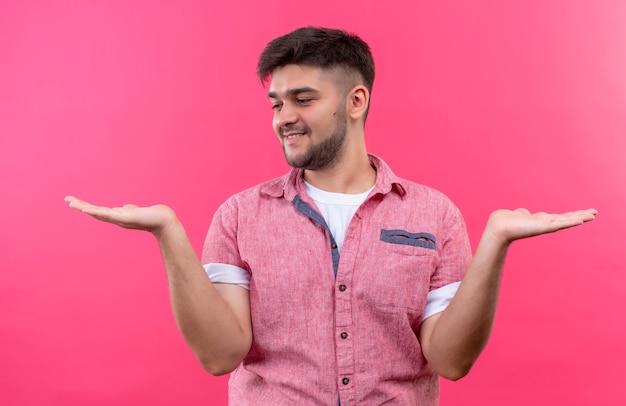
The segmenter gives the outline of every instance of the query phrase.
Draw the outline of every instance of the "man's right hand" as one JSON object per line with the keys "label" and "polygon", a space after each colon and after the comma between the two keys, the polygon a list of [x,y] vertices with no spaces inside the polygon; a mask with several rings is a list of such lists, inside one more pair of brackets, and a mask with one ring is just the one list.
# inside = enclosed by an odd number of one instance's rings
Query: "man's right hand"
{"label": "man's right hand", "polygon": [[141,207],[129,204],[113,208],[99,206],[68,196],[64,200],[73,208],[99,220],[115,224],[123,228],[149,231],[157,237],[167,272],[172,305],[177,322],[182,333],[189,345],[205,369],[212,374],[219,375],[230,373],[240,364],[250,349],[252,341],[252,331],[248,290],[237,285],[229,284],[212,284],[185,233],[173,210],[164,205]]}
{"label": "man's right hand", "polygon": [[112,223],[124,228],[142,230],[148,231],[159,237],[162,232],[177,221],[175,213],[168,207],[164,205],[157,205],[146,207],[141,207],[131,204],[127,204],[121,207],[116,207],[112,208],[101,206],[97,206],[69,195],[64,200],[73,208],[102,221]]}

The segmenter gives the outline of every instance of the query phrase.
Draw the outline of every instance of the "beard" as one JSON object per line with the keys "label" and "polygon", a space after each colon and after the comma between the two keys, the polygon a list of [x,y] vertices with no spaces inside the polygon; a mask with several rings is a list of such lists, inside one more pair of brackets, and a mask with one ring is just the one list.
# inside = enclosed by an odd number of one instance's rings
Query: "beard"
{"label": "beard", "polygon": [[[294,168],[299,168],[307,170],[319,170],[332,167],[338,162],[343,154],[347,129],[347,125],[346,120],[347,116],[345,106],[342,106],[338,112],[336,117],[335,128],[331,136],[317,144],[311,145],[304,153],[294,156],[288,156],[283,143],[283,149],[287,163]],[[306,135],[310,137],[310,129],[307,127],[303,129]]]}

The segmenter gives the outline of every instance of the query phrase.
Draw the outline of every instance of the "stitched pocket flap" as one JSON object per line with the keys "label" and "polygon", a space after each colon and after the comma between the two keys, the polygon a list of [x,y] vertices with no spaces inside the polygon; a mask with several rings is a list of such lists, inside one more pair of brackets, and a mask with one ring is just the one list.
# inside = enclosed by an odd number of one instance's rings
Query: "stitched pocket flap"
{"label": "stitched pocket flap", "polygon": [[408,245],[432,249],[436,249],[436,241],[434,235],[427,233],[411,233],[400,229],[390,230],[381,229],[381,235],[380,239],[385,242],[404,245]]}

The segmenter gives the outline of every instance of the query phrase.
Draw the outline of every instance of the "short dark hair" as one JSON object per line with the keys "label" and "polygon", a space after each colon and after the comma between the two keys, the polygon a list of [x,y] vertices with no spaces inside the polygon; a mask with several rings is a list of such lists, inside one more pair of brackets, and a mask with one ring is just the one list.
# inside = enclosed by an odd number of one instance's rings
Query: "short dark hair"
{"label": "short dark hair", "polygon": [[355,35],[342,30],[308,26],[296,30],[269,42],[259,58],[257,66],[257,76],[265,83],[275,69],[291,64],[312,66],[325,69],[340,68],[360,74],[363,84],[371,94],[375,73],[374,63],[370,48],[362,39]]}

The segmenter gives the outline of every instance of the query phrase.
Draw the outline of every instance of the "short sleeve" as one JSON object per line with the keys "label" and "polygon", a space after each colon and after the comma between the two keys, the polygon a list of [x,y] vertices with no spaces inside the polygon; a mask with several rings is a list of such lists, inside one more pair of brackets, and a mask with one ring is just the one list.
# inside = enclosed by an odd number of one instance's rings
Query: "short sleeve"
{"label": "short sleeve", "polygon": [[239,253],[238,236],[238,214],[236,198],[232,197],[220,206],[214,215],[212,222],[209,228],[202,252],[202,265],[213,263],[226,264],[248,270]]}
{"label": "short sleeve", "polygon": [[433,315],[444,311],[452,300],[456,293],[459,287],[461,282],[455,282],[431,291],[428,293],[427,300],[422,318],[424,320]]}
{"label": "short sleeve", "polygon": [[248,290],[250,289],[250,273],[247,271],[239,267],[231,265],[218,263],[210,263],[203,266],[212,283],[236,284]]}
{"label": "short sleeve", "polygon": [[471,249],[464,220],[459,210],[450,200],[446,198],[441,224],[441,227],[437,243],[439,259],[436,269],[431,278],[430,286],[429,290],[431,291],[453,283],[461,281],[471,261]]}

